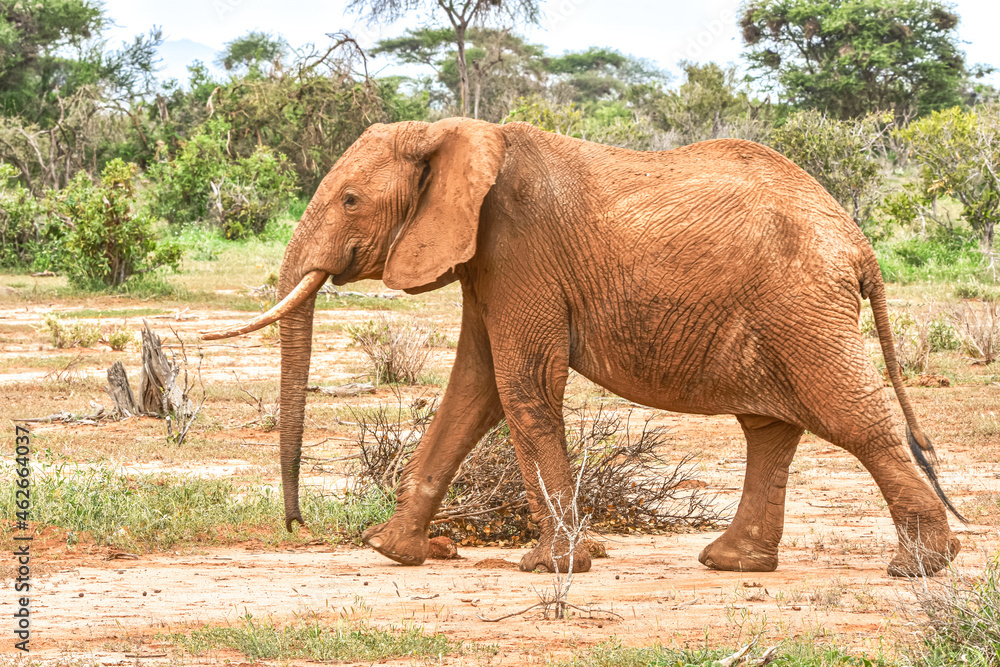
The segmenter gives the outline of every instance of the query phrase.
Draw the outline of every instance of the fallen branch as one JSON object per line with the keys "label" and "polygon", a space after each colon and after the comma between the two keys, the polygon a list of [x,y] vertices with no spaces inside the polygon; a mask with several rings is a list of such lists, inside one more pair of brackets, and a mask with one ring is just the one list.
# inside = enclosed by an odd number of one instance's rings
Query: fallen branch
{"label": "fallen branch", "polygon": [[349,383],[350,384],[332,387],[307,386],[307,391],[335,397],[343,397],[359,395],[363,393],[368,394],[373,394],[377,392],[375,386],[371,384]]}
{"label": "fallen branch", "polygon": [[97,410],[92,414],[88,415],[76,416],[72,413],[68,411],[54,413],[44,417],[34,418],[13,418],[12,421],[27,423],[84,423],[92,425],[96,425],[100,420],[108,418],[103,406],[97,406]]}

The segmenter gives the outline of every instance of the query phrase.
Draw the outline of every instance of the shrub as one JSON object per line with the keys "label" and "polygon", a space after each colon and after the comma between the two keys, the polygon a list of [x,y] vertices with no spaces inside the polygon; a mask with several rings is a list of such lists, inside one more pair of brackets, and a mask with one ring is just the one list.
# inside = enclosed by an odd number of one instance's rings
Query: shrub
{"label": "shrub", "polygon": [[42,330],[47,334],[53,347],[60,349],[76,347],[91,347],[102,338],[99,324],[90,324],[78,321],[66,326],[54,313],[45,316]]}
{"label": "shrub", "polygon": [[950,351],[956,351],[960,349],[961,345],[956,329],[948,320],[944,314],[938,314],[928,325],[928,340],[931,352]]}
{"label": "shrub", "polygon": [[293,192],[294,180],[292,172],[285,167],[282,158],[269,148],[261,146],[248,158],[238,160],[218,182],[212,181],[212,217],[218,222],[225,237],[229,239],[238,239],[261,234],[267,225],[287,204]]}
{"label": "shrub", "polygon": [[[958,201],[962,207],[961,217],[978,236],[982,249],[987,253],[992,251],[995,226],[1000,217],[1000,181],[995,177],[1000,168],[1000,105],[995,104],[967,111],[957,107],[943,111],[937,111],[914,122],[895,133],[905,144],[911,155],[921,166],[921,180],[913,198],[914,204],[933,219],[937,219],[931,204],[940,197],[948,196]],[[942,224],[951,225],[951,221],[945,220]]]}
{"label": "shrub", "polygon": [[773,130],[770,137],[770,145],[808,172],[850,213],[860,228],[866,226],[882,197],[884,170],[878,148],[892,120],[891,115],[874,114],[855,120],[835,120],[815,110],[797,112],[789,116],[784,125]]}
{"label": "shrub", "polygon": [[218,224],[226,238],[237,239],[261,233],[290,200],[294,190],[294,175],[287,165],[283,155],[260,145],[248,157],[231,157],[228,143],[229,125],[214,119],[201,126],[182,146],[174,159],[159,163],[149,170],[155,184],[153,211],[171,223],[211,220]]}
{"label": "shrub", "polygon": [[122,324],[113,328],[107,337],[107,342],[111,349],[117,351],[123,351],[128,345],[136,340],[135,332]]}
{"label": "shrub", "polygon": [[95,186],[84,172],[79,172],[64,191],[56,193],[52,213],[68,222],[64,240],[64,248],[67,258],[62,267],[71,283],[82,288],[106,287],[123,285],[133,276],[150,272],[162,266],[177,267],[181,253],[179,247],[171,243],[158,243],[153,234],[151,217],[147,213],[133,210],[136,195],[134,184],[137,167],[116,158],[103,169],[101,185]]}
{"label": "shrub", "polygon": [[980,306],[975,306],[968,302],[962,304],[953,311],[952,315],[963,352],[973,357],[980,363],[988,365],[1000,358],[1000,301],[986,301]]}
{"label": "shrub", "polygon": [[960,664],[981,667],[997,666],[1000,653],[1000,555],[993,554],[981,575],[971,576],[956,569],[949,570],[949,576],[943,581],[923,577],[912,580],[911,585],[921,609],[926,615],[931,632],[924,645],[925,653],[917,658],[922,665],[949,665]]}
{"label": "shrub", "polygon": [[[588,410],[586,406],[577,410],[567,409],[567,446],[571,464],[577,469],[586,462],[579,493],[580,510],[590,516],[590,523],[602,530],[618,533],[657,532],[681,526],[699,527],[716,526],[725,519],[691,481],[696,473],[690,454],[676,463],[665,462],[658,453],[668,448],[668,433],[645,422],[640,434],[632,433],[631,411]],[[538,532],[530,513],[518,463],[507,424],[503,422],[489,432],[463,462],[432,525],[433,534],[447,534],[463,544],[521,544],[537,538]],[[394,489],[407,462],[422,437],[437,408],[436,402],[419,399],[405,409],[400,398],[398,410],[381,405],[374,409],[353,412],[358,425],[359,456],[356,473],[360,488]]]}
{"label": "shrub", "polygon": [[890,322],[894,341],[897,360],[902,373],[906,377],[927,372],[929,368],[929,356],[931,349],[929,338],[929,322],[923,320],[919,321],[907,312],[890,312]]}
{"label": "shrub", "polygon": [[32,262],[35,250],[40,239],[39,223],[40,207],[30,191],[15,180],[19,172],[10,165],[0,163],[0,266],[7,268],[29,266]]}
{"label": "shrub", "polygon": [[401,324],[393,321],[383,315],[376,319],[347,327],[347,332],[352,343],[360,347],[373,364],[372,373],[376,383],[392,383],[415,384],[430,355],[429,336],[427,331],[410,322]]}

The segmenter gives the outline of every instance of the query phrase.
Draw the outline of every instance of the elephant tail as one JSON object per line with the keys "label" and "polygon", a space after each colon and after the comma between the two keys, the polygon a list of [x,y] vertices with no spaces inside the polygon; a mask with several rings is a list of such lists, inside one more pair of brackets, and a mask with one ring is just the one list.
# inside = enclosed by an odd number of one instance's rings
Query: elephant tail
{"label": "elephant tail", "polygon": [[968,520],[957,510],[941,488],[936,470],[937,457],[931,441],[921,429],[904,385],[896,353],[888,311],[885,288],[876,262],[874,275],[867,278],[862,285],[862,296],[870,301],[876,328],[887,371],[905,419],[907,443],[916,462],[931,483],[936,495],[961,523],[968,524]]}

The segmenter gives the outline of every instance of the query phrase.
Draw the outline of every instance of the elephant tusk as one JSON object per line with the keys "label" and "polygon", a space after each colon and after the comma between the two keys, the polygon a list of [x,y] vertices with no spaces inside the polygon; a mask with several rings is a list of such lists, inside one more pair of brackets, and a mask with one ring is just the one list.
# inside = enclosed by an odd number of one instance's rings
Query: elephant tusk
{"label": "elephant tusk", "polygon": [[295,288],[283,299],[271,309],[249,321],[235,327],[221,330],[205,331],[200,331],[203,340],[215,340],[233,337],[258,330],[281,319],[298,306],[322,286],[329,274],[321,270],[315,270],[306,274]]}

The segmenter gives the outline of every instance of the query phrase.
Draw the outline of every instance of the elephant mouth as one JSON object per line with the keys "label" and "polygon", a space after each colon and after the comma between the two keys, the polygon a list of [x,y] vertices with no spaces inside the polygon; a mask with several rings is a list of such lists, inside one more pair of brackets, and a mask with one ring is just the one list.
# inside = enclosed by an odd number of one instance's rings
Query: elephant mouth
{"label": "elephant mouth", "polygon": [[200,331],[203,340],[218,340],[246,334],[263,328],[281,319],[294,310],[321,288],[329,275],[325,270],[313,270],[306,274],[287,296],[265,313],[243,323],[226,329],[211,331]]}

